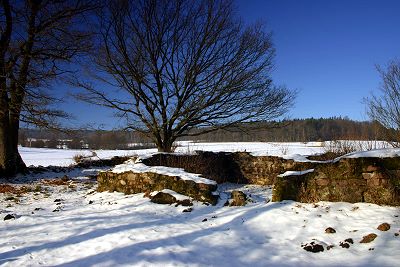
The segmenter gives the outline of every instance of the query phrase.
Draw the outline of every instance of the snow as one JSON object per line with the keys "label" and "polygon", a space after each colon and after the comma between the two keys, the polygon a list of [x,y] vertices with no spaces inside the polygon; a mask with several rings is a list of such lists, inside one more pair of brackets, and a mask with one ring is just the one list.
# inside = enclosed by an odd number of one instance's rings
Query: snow
{"label": "snow", "polygon": [[[92,150],[67,150],[57,149],[35,148],[19,147],[19,151],[23,160],[27,166],[33,165],[36,166],[63,166],[65,167],[75,163],[73,159],[74,156],[79,155],[89,156],[92,155]],[[146,149],[144,150],[93,150],[98,156],[93,159],[106,159],[110,158],[114,156],[127,156],[144,155],[150,153],[154,153],[157,151],[154,149]]]}
{"label": "snow", "polygon": [[[207,143],[187,141],[183,142],[178,142],[177,153],[194,153],[198,150],[216,152],[248,152],[254,156],[279,156],[284,158],[302,162],[310,161],[305,157],[311,155],[322,154],[332,147],[344,145],[362,149],[377,148],[377,150],[367,151],[365,155],[384,155],[392,156],[395,155],[400,155],[400,149],[386,149],[391,146],[386,142],[378,141],[345,141],[312,142],[295,142],[289,143],[267,142],[236,142],[214,143]],[[97,158],[103,159],[110,158],[114,156],[139,156],[142,158],[149,157],[153,154],[157,153],[157,149],[129,150],[67,150],[53,149],[33,148],[19,147],[20,154],[27,166],[31,165],[38,166],[38,165],[45,166],[55,165],[60,166],[68,166],[74,163],[73,156],[80,155],[91,156],[93,151],[97,154]],[[372,151],[381,151],[380,154]]]}
{"label": "snow", "polygon": [[150,192],[150,196],[152,196],[152,197],[156,195],[156,194],[160,192],[172,195],[176,200],[181,201],[188,199],[190,199],[190,197],[180,194],[172,190],[166,189],[164,189],[160,191],[155,191],[151,193]]}
{"label": "snow", "polygon": [[[102,169],[74,169],[65,173],[54,173],[50,172],[19,177],[11,182],[0,178],[0,185],[5,184],[19,188],[29,188],[25,194],[0,193],[0,266],[7,266],[255,266],[398,266],[400,259],[400,236],[395,236],[400,230],[400,208],[363,203],[321,202],[313,204],[307,204],[291,201],[271,202],[272,188],[268,186],[225,184],[217,186],[221,198],[216,206],[207,206],[194,200],[193,212],[182,212],[188,207],[154,204],[142,194],[125,195],[121,193],[96,192],[96,183],[91,176]],[[317,143],[287,143],[281,144],[253,143],[200,144],[191,142],[189,150],[194,151],[201,147],[210,151],[247,151],[255,155],[284,155],[290,157],[299,157],[323,152],[324,147]],[[79,152],[91,155],[91,151],[77,151],[19,148],[22,156],[28,165],[68,165],[72,163],[72,157]],[[232,190],[241,190],[251,197],[249,203],[243,207],[229,207],[223,206]],[[131,151],[96,151],[99,157],[109,157],[117,155],[133,155],[146,156],[155,150]],[[300,246],[313,241],[324,245],[326,251],[318,253],[307,252]],[[359,243],[362,237],[371,233],[379,235],[372,243],[364,244]],[[65,175],[72,179],[63,185],[51,185],[48,179],[57,181]],[[348,249],[340,248],[339,243],[350,237],[355,241]],[[383,156],[398,152],[392,149],[366,153]],[[388,232],[378,231],[376,226],[385,222],[392,226]],[[333,234],[325,233],[326,227],[332,227],[337,231]],[[16,219],[4,221],[6,214],[14,214]],[[183,170],[172,170],[168,168],[167,173],[176,172],[184,176]],[[326,250],[327,245],[335,245],[332,249]],[[179,148],[181,154],[187,148]],[[127,169],[133,166],[119,166]],[[172,192],[180,198],[185,197]]]}
{"label": "snow", "polygon": [[[141,194],[127,195],[120,193],[97,193],[80,185],[76,190],[63,186],[48,188],[51,194],[40,193],[36,194],[32,192],[20,198],[19,203],[4,200],[5,196],[1,196],[0,208],[2,217],[10,213],[18,215],[16,220],[1,221],[0,262],[2,266],[263,266],[398,266],[400,237],[395,237],[394,233],[400,230],[399,209],[395,207],[384,207],[371,204],[359,203],[355,204],[322,202],[315,204],[304,204],[291,201],[271,202],[271,187],[244,185],[222,184],[219,188],[221,199],[217,206],[207,206],[194,201],[193,211],[189,213],[181,212],[187,207],[153,204]],[[243,191],[250,196],[252,200],[246,207],[223,207],[229,192],[234,189]],[[300,246],[314,240],[327,245],[336,245],[332,250],[314,254],[306,251]],[[360,244],[361,237],[371,232],[379,235],[375,241],[369,244]],[[355,243],[348,249],[340,248],[339,242],[351,237]],[[391,224],[391,229],[387,232],[380,232],[376,228],[382,221]],[[334,234],[325,234],[326,227],[333,227],[338,232]],[[61,207],[59,212],[53,212],[57,207]],[[62,202],[53,202],[58,198]]]}
{"label": "snow", "polygon": [[176,152],[185,153],[191,153],[198,150],[207,151],[218,152],[222,151],[227,152],[248,152],[254,156],[281,156],[290,158],[294,155],[308,155],[319,154],[325,152],[325,146],[324,142],[303,142],[282,143],[272,142],[236,142],[214,143],[188,142],[180,142]]}
{"label": "snow", "polygon": [[343,156],[343,158],[354,158],[367,157],[378,158],[395,157],[400,156],[400,148],[387,148],[385,149],[379,149],[367,151],[357,151],[352,153],[346,154],[348,155]]}
{"label": "snow", "polygon": [[[177,153],[193,153],[198,150],[217,152],[225,151],[226,152],[248,152],[255,156],[282,156],[288,159],[296,159],[299,161],[307,161],[305,155],[310,155],[323,153],[325,148],[323,142],[293,143],[278,143],[256,142],[237,142],[215,143],[187,142],[180,142],[176,150]],[[24,161],[28,166],[32,165],[37,166],[48,166],[52,165],[63,166],[68,166],[74,163],[73,156],[80,155],[88,156],[92,155],[93,150],[63,150],[57,149],[35,148],[19,147],[19,151]],[[139,156],[143,158],[148,157],[157,152],[157,149],[144,149],[142,150],[94,150],[98,158],[103,159],[110,158],[114,156]]]}
{"label": "snow", "polygon": [[212,184],[216,184],[215,181],[200,177],[200,174],[187,173],[183,169],[179,168],[174,168],[162,166],[147,166],[142,163],[134,162],[130,160],[125,163],[115,166],[111,171],[115,173],[121,173],[131,171],[135,173],[140,173],[149,172],[161,174],[171,176],[177,176],[184,180],[191,180],[197,183]]}
{"label": "snow", "polygon": [[299,171],[286,171],[285,173],[278,175],[278,177],[295,176],[303,175],[305,174],[314,172],[314,169],[307,169],[309,170]]}
{"label": "snow", "polygon": [[[252,143],[248,142],[207,143],[187,142],[179,142],[179,146],[175,151],[182,154],[193,153],[198,150],[217,152],[225,151],[226,152],[248,152],[255,156],[281,156],[287,159],[293,159],[297,161],[309,161],[305,156],[324,153],[325,149],[324,144],[320,142],[296,143],[276,143],[256,142]],[[20,154],[27,166],[33,165],[34,166],[69,166],[75,163],[72,157],[79,155],[90,156],[94,151],[97,155],[95,158],[106,159],[115,156],[139,156],[145,158],[157,153],[157,149],[129,150],[67,150],[40,148],[35,148],[19,147]]]}

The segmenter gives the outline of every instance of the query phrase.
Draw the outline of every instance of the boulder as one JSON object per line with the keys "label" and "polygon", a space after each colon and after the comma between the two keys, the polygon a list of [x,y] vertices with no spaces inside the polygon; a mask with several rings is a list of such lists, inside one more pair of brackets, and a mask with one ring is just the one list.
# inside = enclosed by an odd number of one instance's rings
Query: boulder
{"label": "boulder", "polygon": [[177,202],[177,199],[173,196],[171,194],[162,192],[158,192],[157,194],[151,197],[151,202],[159,204],[172,204]]}
{"label": "boulder", "polygon": [[308,244],[308,243],[304,245],[302,245],[303,249],[309,252],[316,253],[325,251],[324,250],[324,246],[320,244],[316,243],[313,240],[312,242]]}
{"label": "boulder", "polygon": [[361,241],[359,242],[362,243],[369,243],[373,241],[374,241],[377,236],[376,234],[372,233],[370,234],[369,234],[363,237]]}
{"label": "boulder", "polygon": [[245,206],[247,203],[247,198],[246,194],[241,191],[235,190],[231,192],[231,198],[227,201],[226,205],[233,206]]}
{"label": "boulder", "polygon": [[390,228],[390,224],[386,223],[384,223],[380,224],[377,228],[378,230],[383,231],[388,231]]}
{"label": "boulder", "polygon": [[16,219],[16,216],[12,214],[8,214],[4,217],[4,221],[9,220]]}
{"label": "boulder", "polygon": [[330,227],[329,227],[325,229],[325,233],[330,233],[328,234],[335,233],[336,233],[336,230],[334,228]]}

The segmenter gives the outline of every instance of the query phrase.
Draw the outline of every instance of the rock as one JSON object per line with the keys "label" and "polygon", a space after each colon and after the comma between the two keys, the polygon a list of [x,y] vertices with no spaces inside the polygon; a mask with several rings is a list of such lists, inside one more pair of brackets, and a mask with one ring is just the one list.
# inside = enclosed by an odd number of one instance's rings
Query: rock
{"label": "rock", "polygon": [[374,172],[379,170],[379,167],[378,166],[370,165],[368,167],[367,165],[366,172]]}
{"label": "rock", "polygon": [[380,224],[377,228],[378,230],[383,231],[388,231],[390,228],[390,224],[386,223],[384,223]]}
{"label": "rock", "polygon": [[394,236],[398,237],[400,234],[399,233],[395,233]]}
{"label": "rock", "polygon": [[55,199],[54,202],[62,202],[64,200],[60,199]]}
{"label": "rock", "polygon": [[151,193],[148,189],[145,193],[144,191],[144,195],[143,198],[151,198]]}
{"label": "rock", "polygon": [[349,239],[346,239],[343,241],[351,244],[355,243],[354,242],[352,238],[347,238]]}
{"label": "rock", "polygon": [[310,244],[306,244],[302,246],[304,250],[307,250],[305,251],[316,253],[325,251],[324,250],[324,249],[323,245],[315,243],[316,242],[311,242]]}
{"label": "rock", "polygon": [[362,243],[369,243],[373,241],[374,241],[377,236],[376,234],[372,233],[370,234],[369,234],[363,237],[363,239],[359,242]]}
{"label": "rock", "polygon": [[335,245],[329,245],[328,247],[327,245],[327,250],[329,250],[335,247],[333,246]]}
{"label": "rock", "polygon": [[193,204],[190,199],[185,199],[183,200],[177,201],[176,207],[177,206],[181,205],[184,206],[193,206]]}
{"label": "rock", "polygon": [[157,194],[152,197],[151,198],[151,202],[159,204],[172,204],[177,202],[176,198],[170,194],[169,193],[159,192]]}
{"label": "rock", "polygon": [[202,220],[202,222],[206,222],[207,220],[207,218],[206,218]]}
{"label": "rock", "polygon": [[247,198],[246,194],[241,191],[235,190],[231,192],[231,200],[229,202],[229,206],[245,206],[247,202],[246,203]]}
{"label": "rock", "polygon": [[181,212],[190,212],[194,209],[192,208],[188,208],[186,209],[185,209]]}
{"label": "rock", "polygon": [[334,228],[330,227],[329,227],[325,229],[325,233],[336,233],[336,230]]}
{"label": "rock", "polygon": [[94,203],[93,199],[92,201],[91,199],[88,204],[89,204],[89,205]]}
{"label": "rock", "polygon": [[345,242],[340,242],[339,245],[340,246],[343,248],[349,248],[350,247],[349,243]]}
{"label": "rock", "polygon": [[16,219],[16,216],[12,214],[8,214],[4,217],[4,221],[14,219]]}
{"label": "rock", "polygon": [[53,212],[57,212],[61,211],[61,209],[59,205],[57,208],[52,211]]}

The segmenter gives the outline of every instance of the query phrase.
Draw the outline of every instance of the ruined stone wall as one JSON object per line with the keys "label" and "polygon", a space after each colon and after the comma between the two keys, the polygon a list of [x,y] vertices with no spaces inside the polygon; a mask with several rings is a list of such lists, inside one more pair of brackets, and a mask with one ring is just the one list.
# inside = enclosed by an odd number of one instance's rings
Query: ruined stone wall
{"label": "ruined stone wall", "polygon": [[170,176],[151,172],[139,173],[135,173],[131,171],[122,173],[104,172],[100,172],[97,178],[98,184],[98,191],[108,191],[112,192],[115,191],[127,194],[131,194],[147,192],[160,191],[164,189],[169,189],[181,194],[191,197],[199,201],[206,202],[216,205],[218,196],[213,195],[213,193],[217,188],[217,186],[212,184],[197,183],[191,180],[184,180],[176,176]]}
{"label": "ruined stone wall", "polygon": [[316,163],[304,162],[296,162],[293,160],[287,160],[279,157],[269,156],[263,156],[257,157],[253,156],[248,153],[241,153],[233,153],[232,157],[236,164],[237,164],[241,174],[250,184],[265,185],[273,185],[277,176],[287,171],[298,171],[312,168]]}
{"label": "ruined stone wall", "polygon": [[364,202],[389,205],[400,205],[400,157],[394,158],[344,158],[339,161],[331,163],[323,163],[319,164],[314,167],[314,172],[299,176],[294,176],[278,177],[274,186],[273,197],[273,201],[292,200],[303,202],[331,201],[336,202],[340,201],[353,203],[360,202]]}
{"label": "ruined stone wall", "polygon": [[[255,157],[246,152],[228,153],[201,152],[194,155],[155,154],[152,158],[144,159],[143,163],[149,166],[164,166],[182,168],[188,172],[200,174],[204,177],[220,183],[226,182],[265,185],[274,185],[273,201],[292,200],[303,202],[331,201],[358,202],[365,202],[390,205],[400,205],[400,157],[390,158],[344,158],[336,162],[325,163],[321,162],[305,163],[269,156]],[[108,190],[128,193],[136,193],[150,191],[159,191],[163,189],[170,189],[198,200],[207,199],[207,203],[217,202],[211,192],[215,190],[215,186],[211,188],[207,185],[200,185],[190,181],[184,181],[180,178],[151,173],[134,173],[114,174],[105,172],[100,174],[98,178],[100,191]],[[277,177],[287,171],[302,171],[313,168],[314,172],[299,176]]]}
{"label": "ruined stone wall", "polygon": [[302,170],[314,167],[314,163],[308,163],[296,162],[292,160],[287,160],[279,157],[267,156],[256,157],[244,152],[228,153],[198,152],[197,154],[191,155],[157,154],[142,161],[145,165],[152,166],[165,166],[184,169],[188,172],[200,174],[204,177],[215,181],[219,183],[229,182],[234,183],[246,183],[262,185],[273,185],[277,175],[289,170]]}
{"label": "ruined stone wall", "polygon": [[235,183],[248,183],[248,180],[243,175],[239,167],[232,157],[232,153],[228,153],[198,152],[198,153],[189,155],[175,154],[164,154],[166,153],[156,154],[149,158],[143,159],[141,162],[148,166],[164,166],[176,168],[181,168],[188,172],[193,173],[200,174],[204,177],[215,181],[218,183],[230,182]]}

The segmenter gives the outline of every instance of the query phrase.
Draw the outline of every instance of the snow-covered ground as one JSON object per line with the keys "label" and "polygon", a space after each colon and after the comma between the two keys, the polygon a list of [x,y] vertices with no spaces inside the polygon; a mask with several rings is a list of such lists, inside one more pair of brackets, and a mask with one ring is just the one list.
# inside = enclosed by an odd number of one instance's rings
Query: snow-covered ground
{"label": "snow-covered ground", "polygon": [[[65,167],[75,163],[74,162],[73,157],[77,155],[90,156],[93,151],[90,150],[63,150],[57,149],[37,148],[19,147],[19,151],[24,161],[27,166],[45,166],[43,167],[52,166],[63,166]],[[103,159],[110,158],[114,156],[145,155],[149,153],[154,153],[157,151],[154,149],[148,149],[144,150],[96,150],[94,151],[97,155],[94,159],[98,158]]]}
{"label": "snow-covered ground", "polygon": [[[180,142],[176,150],[177,153],[193,153],[198,150],[218,152],[220,151],[233,152],[249,152],[256,156],[264,155],[292,157],[296,155],[308,155],[317,154],[325,152],[325,144],[321,142],[297,143],[277,143],[255,142],[210,143]],[[92,154],[92,151],[88,150],[64,150],[54,149],[32,148],[20,147],[19,150],[24,161],[28,166],[30,165],[39,166],[37,165],[46,166],[54,165],[61,166],[68,166],[74,163],[73,158],[76,155],[83,155],[88,156]],[[146,149],[142,150],[94,150],[98,157],[102,159],[114,156],[125,156],[130,155],[147,156],[158,151],[155,149]]]}
{"label": "snow-covered ground", "polygon": [[[20,177],[11,184],[0,178],[0,185],[22,189],[22,194],[0,193],[0,265],[9,266],[399,266],[400,258],[400,226],[400,208],[361,203],[354,204],[322,202],[311,204],[298,203],[293,201],[271,202],[272,188],[264,186],[223,184],[218,187],[221,198],[216,206],[207,206],[195,201],[192,212],[183,212],[187,207],[155,204],[141,194],[125,195],[120,193],[96,192],[96,183],[90,175],[96,173],[96,169],[75,169],[68,173],[46,173]],[[247,151],[259,155],[276,154],[288,156],[321,153],[324,148],[320,146],[300,143],[273,144],[261,143],[229,143],[225,144],[189,144],[189,148],[179,148],[180,152],[199,150],[200,145],[204,149],[214,151]],[[21,149],[21,153],[27,164],[40,165],[70,165],[73,156],[83,151]],[[228,207],[224,206],[230,190],[243,190],[252,199],[245,207]],[[136,151],[108,151],[96,152],[101,158],[132,153],[143,156],[155,150]],[[318,253],[306,252],[301,246],[312,241],[324,245],[325,251]],[[359,243],[362,237],[371,233],[378,234],[377,238],[371,243]],[[377,230],[378,225],[385,222],[390,224],[390,230],[385,232]],[[349,248],[342,248],[339,244],[350,237],[353,241]],[[327,227],[335,228],[336,233],[324,233]],[[13,214],[16,219],[2,220],[8,214]],[[54,184],[65,175],[69,176],[59,185]],[[325,249],[331,245],[335,246],[329,250]]]}
{"label": "snow-covered ground", "polygon": [[[350,146],[359,149],[366,150],[372,148],[384,149],[390,147],[389,143],[378,141],[346,141],[324,142],[299,142],[285,143],[263,142],[237,142],[215,143],[206,143],[185,141],[183,142],[178,142],[177,153],[194,153],[198,150],[218,152],[222,151],[229,152],[248,152],[255,156],[281,156],[289,159],[304,160],[304,156],[324,153],[324,152],[337,146]],[[19,150],[23,159],[27,166],[34,165],[48,166],[52,165],[57,166],[68,166],[74,163],[73,157],[76,155],[83,155],[87,156],[92,155],[93,151],[89,150],[62,150],[56,149],[34,148],[20,147]],[[132,155],[141,156],[147,156],[157,152],[157,149],[145,149],[141,150],[96,150],[94,151],[100,159],[110,158],[114,156],[128,156]],[[400,155],[400,149],[395,152]]]}

